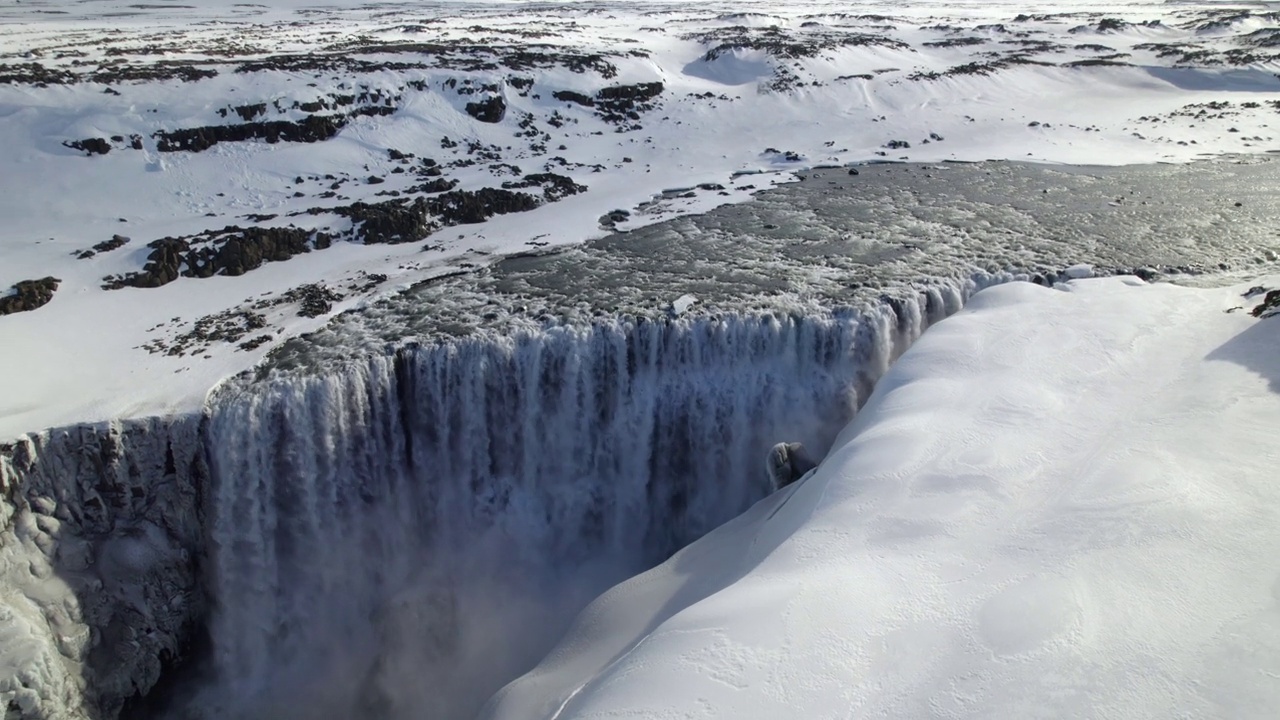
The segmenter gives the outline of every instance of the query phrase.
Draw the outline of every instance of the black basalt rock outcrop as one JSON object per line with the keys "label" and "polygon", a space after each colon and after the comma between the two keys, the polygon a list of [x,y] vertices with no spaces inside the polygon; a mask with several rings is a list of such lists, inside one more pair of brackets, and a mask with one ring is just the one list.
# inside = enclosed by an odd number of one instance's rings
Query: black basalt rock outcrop
{"label": "black basalt rock outcrop", "polygon": [[1268,291],[1264,297],[1263,302],[1254,308],[1250,313],[1255,317],[1261,318],[1266,317],[1271,317],[1280,314],[1280,289],[1274,289]]}
{"label": "black basalt rock outcrop", "polygon": [[233,142],[253,140],[264,140],[269,143],[288,142],[312,143],[331,139],[356,116],[378,116],[394,114],[395,106],[378,105],[360,108],[348,114],[312,115],[298,121],[267,121],[228,125],[220,125],[155,132],[152,137],[157,138],[157,150],[161,152],[189,151],[198,152],[205,150],[221,142]]}
{"label": "black basalt rock outcrop", "polygon": [[483,188],[475,191],[466,191],[454,190],[433,197],[425,201],[431,212],[438,217],[443,225],[473,224],[483,222],[496,215],[527,211],[538,207],[541,203],[539,199],[531,194],[496,188]]}
{"label": "black basalt rock outcrop", "polygon": [[97,154],[105,154],[109,153],[112,147],[109,141],[104,138],[87,138],[89,139],[70,141],[64,141],[63,145],[69,148],[83,152],[90,156]]}
{"label": "black basalt rock outcrop", "polygon": [[49,67],[37,62],[9,64],[0,68],[0,84],[30,84],[39,87],[43,87],[73,83],[76,79],[75,74],[60,68]]}
{"label": "black basalt rock outcrop", "polygon": [[61,281],[60,279],[52,277],[46,277],[41,279],[21,281],[15,284],[11,290],[11,294],[0,298],[0,316],[21,312],[34,310],[46,304],[51,300]]}
{"label": "black basalt rock outcrop", "polygon": [[119,248],[130,242],[130,238],[117,234],[109,240],[94,244],[91,249],[80,251],[75,254],[78,259],[87,259],[93,257],[99,253],[108,252]]}
{"label": "black basalt rock outcrop", "polygon": [[542,187],[545,199],[549,202],[554,202],[566,197],[578,194],[586,191],[587,187],[574,182],[571,178],[554,173],[534,173],[525,176],[518,181],[509,181],[502,184],[503,189],[516,189],[536,187]]}
{"label": "black basalt rock outcrop", "polygon": [[594,107],[595,103],[593,98],[584,94],[573,91],[563,90],[565,91],[557,91],[553,92],[553,96],[556,100],[578,104],[587,107]]}
{"label": "black basalt rock outcrop", "polygon": [[281,141],[296,142],[318,142],[332,138],[347,124],[348,118],[340,115],[314,115],[300,121],[272,121],[182,129],[171,131],[160,131],[154,134],[157,139],[157,150],[161,152],[173,152],[180,151],[201,152],[221,142],[233,142],[260,139],[273,144]]}
{"label": "black basalt rock outcrop", "polygon": [[498,123],[505,117],[507,106],[505,99],[500,95],[495,95],[489,98],[476,102],[468,102],[465,107],[467,113],[479,121],[486,123]]}
{"label": "black basalt rock outcrop", "polygon": [[353,233],[361,237],[366,244],[395,244],[415,241],[427,236],[437,227],[430,217],[425,198],[417,198],[413,201],[395,200],[376,203],[357,202],[352,205],[334,208],[330,211],[353,221]]}
{"label": "black basalt rock outcrop", "polygon": [[329,246],[331,239],[327,234],[294,227],[249,227],[228,226],[220,230],[210,231],[195,236],[162,238],[147,245],[152,249],[142,270],[120,277],[108,277],[103,286],[108,289],[127,287],[160,287],[182,276],[200,278],[217,275],[238,276],[257,268],[266,262],[284,261],[296,255]]}
{"label": "black basalt rock outcrop", "polygon": [[596,94],[595,103],[596,109],[603,119],[610,122],[618,123],[628,120],[638,120],[640,113],[652,109],[652,101],[662,94],[665,88],[662,82],[651,82],[631,85],[622,85],[603,88]]}
{"label": "black basalt rock outcrop", "polygon": [[[214,275],[238,276],[259,267],[265,262],[283,261],[311,250],[313,232],[292,227],[276,228],[250,227],[245,229],[229,228],[234,234],[218,247],[215,251],[189,255],[188,274],[194,277],[208,277]],[[317,245],[328,245],[321,238]]]}

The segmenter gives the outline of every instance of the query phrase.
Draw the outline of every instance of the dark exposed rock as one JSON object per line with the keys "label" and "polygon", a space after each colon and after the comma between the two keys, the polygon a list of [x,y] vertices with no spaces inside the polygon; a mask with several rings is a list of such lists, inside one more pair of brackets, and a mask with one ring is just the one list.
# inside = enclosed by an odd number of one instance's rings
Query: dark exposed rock
{"label": "dark exposed rock", "polygon": [[283,294],[282,299],[289,302],[300,302],[298,313],[299,317],[313,318],[328,314],[332,311],[332,303],[343,299],[343,295],[319,283],[309,283],[289,290]]}
{"label": "dark exposed rock", "polygon": [[148,245],[152,250],[142,271],[119,277],[110,277],[103,282],[106,289],[129,287],[156,287],[169,283],[181,276],[201,278],[222,275],[237,276],[259,267],[265,262],[282,261],[315,248],[320,249],[330,246],[331,238],[326,234],[293,227],[278,227],[274,228],[229,226],[222,229],[180,238],[168,237],[154,241]]}
{"label": "dark exposed rock", "polygon": [[60,69],[47,67],[39,63],[33,62],[31,63],[7,65],[0,69],[0,84],[30,84],[42,87],[49,85],[74,83],[77,77],[71,72]]}
{"label": "dark exposed rock", "polygon": [[313,115],[301,121],[276,121],[233,125],[213,126],[156,132],[153,137],[158,138],[157,149],[161,152],[187,151],[198,152],[205,150],[219,143],[261,139],[273,144],[280,141],[301,142],[317,142],[332,138],[347,122],[347,118],[340,115],[325,116]]}
{"label": "dark exposed rock", "polygon": [[471,224],[482,222],[496,215],[532,210],[541,204],[538,198],[530,194],[503,189],[491,188],[483,188],[476,191],[463,191],[455,190],[427,199],[427,205],[431,212],[439,217],[443,225]]}
{"label": "dark exposed rock", "polygon": [[10,294],[0,298],[0,316],[37,309],[50,301],[62,280],[52,277],[46,277],[41,279],[21,281],[13,286]]}
{"label": "dark exposed rock", "polygon": [[535,187],[543,187],[543,194],[547,201],[553,202],[572,195],[578,194],[587,190],[585,186],[576,183],[569,177],[553,173],[533,173],[525,176],[518,181],[509,181],[502,184],[503,189],[515,189]]}
{"label": "dark exposed rock", "polygon": [[938,41],[926,42],[921,44],[925,47],[960,47],[984,44],[987,40],[977,37],[960,37],[956,38],[950,38]]}
{"label": "dark exposed rock", "polygon": [[[205,316],[195,321],[191,330],[176,336],[170,344],[153,346],[153,352],[161,351],[170,356],[184,356],[189,352],[194,352],[215,342],[238,343],[244,336],[267,327],[266,319],[263,314],[249,310],[234,309]],[[249,346],[240,349],[251,349],[271,339],[269,335],[260,341],[256,338],[248,342]]]}
{"label": "dark exposed rock", "polygon": [[[594,108],[599,116],[605,121],[621,125],[639,120],[641,113],[653,109],[653,102],[665,89],[662,82],[651,82],[631,85],[621,85],[602,88],[592,97],[573,91],[557,91],[552,94],[557,100],[574,103],[586,107]],[[638,129],[638,126],[629,126],[624,129]]]}
{"label": "dark exposed rock", "polygon": [[89,156],[97,154],[105,154],[109,153],[112,147],[110,142],[104,138],[87,138],[89,139],[70,141],[64,141],[63,145],[69,148],[84,152]]}
{"label": "dark exposed rock", "polygon": [[481,122],[490,123],[499,123],[505,116],[507,105],[505,99],[500,95],[495,95],[487,99],[476,102],[468,102],[465,107],[467,113]]}
{"label": "dark exposed rock", "polygon": [[1131,66],[1131,63],[1110,58],[1088,58],[1069,62],[1064,64],[1064,67],[1074,68],[1087,67],[1105,67],[1114,66],[1118,67]]}
{"label": "dark exposed rock", "polygon": [[612,229],[617,224],[630,218],[631,214],[629,211],[622,209],[615,209],[600,218],[599,222],[602,227]]}
{"label": "dark exposed rock", "polygon": [[450,191],[460,183],[455,179],[447,179],[440,177],[436,177],[432,179],[409,188],[409,192],[428,193],[435,193]]}
{"label": "dark exposed rock", "polygon": [[91,249],[81,251],[75,254],[78,259],[87,259],[96,255],[97,253],[106,252],[117,249],[130,242],[130,238],[116,234],[111,239],[93,245]]}
{"label": "dark exposed rock", "polygon": [[815,57],[827,51],[844,47],[881,46],[903,49],[910,47],[904,43],[884,36],[843,32],[810,32],[801,37],[797,37],[776,26],[766,27],[749,27],[738,25],[688,35],[685,38],[707,44],[715,44],[703,56],[703,61],[710,62],[738,50],[759,50],[776,57],[793,59]]}
{"label": "dark exposed rock", "polygon": [[162,61],[145,65],[122,65],[103,68],[86,77],[90,81],[106,84],[114,84],[124,82],[159,81],[176,79],[187,83],[217,76],[217,71],[207,68],[199,68],[189,64]]}
{"label": "dark exposed rock", "polygon": [[303,54],[301,55],[280,55],[242,63],[235,71],[242,74],[275,70],[285,72],[327,72],[368,73],[384,70],[401,71],[429,68],[421,63],[389,62],[372,62],[341,55]]}
{"label": "dark exposed rock", "polygon": [[272,341],[274,338],[273,334],[268,333],[254,337],[241,343],[237,346],[240,350],[249,351],[256,349],[261,346]]}
{"label": "dark exposed rock", "polygon": [[93,249],[98,252],[107,252],[118,248],[130,242],[131,238],[116,234],[109,240],[98,243],[93,246]]}
{"label": "dark exposed rock", "polygon": [[322,115],[312,115],[300,121],[270,121],[228,125],[222,125],[156,132],[157,150],[164,152],[186,151],[201,152],[221,142],[232,142],[260,139],[270,143],[285,142],[317,142],[332,139],[354,116],[369,115],[390,115],[396,110],[392,106],[367,106],[348,114]]}
{"label": "dark exposed rock", "polygon": [[592,97],[572,91],[565,90],[563,91],[557,91],[553,92],[553,97],[558,100],[565,102],[572,102],[587,107],[594,107],[595,102]]}
{"label": "dark exposed rock", "polygon": [[1269,317],[1280,315],[1280,289],[1274,289],[1267,292],[1262,303],[1254,308],[1251,312],[1253,316],[1258,318]]}
{"label": "dark exposed rock", "polygon": [[388,279],[388,275],[381,273],[372,273],[362,272],[364,279],[362,282],[358,281],[348,286],[348,289],[358,294],[367,292],[372,290]]}
{"label": "dark exposed rock", "polygon": [[[234,276],[243,274],[260,266],[265,262],[282,261],[299,254],[310,251],[314,232],[297,228],[271,228],[253,227],[245,229],[231,228],[234,233],[214,251],[204,253],[204,257],[189,255],[187,274],[194,277],[206,277],[217,274]],[[318,240],[315,246],[328,245],[324,240]]]}
{"label": "dark exposed rock", "polygon": [[[260,115],[265,115],[267,108],[266,103],[255,103],[232,107],[231,110],[240,117],[243,121],[248,122],[253,120]],[[227,117],[228,113],[228,108],[224,108],[217,110],[220,117]],[[318,106],[315,111],[320,109]]]}
{"label": "dark exposed rock", "polygon": [[420,197],[411,202],[403,200],[392,200],[376,203],[357,202],[352,205],[322,210],[326,212],[333,212],[352,221],[354,235],[361,238],[365,244],[385,243],[394,244],[416,241],[430,234],[437,227],[430,216],[425,199]]}
{"label": "dark exposed rock", "polygon": [[607,87],[597,92],[595,100],[596,111],[606,122],[621,123],[627,120],[638,120],[641,113],[652,109],[652,101],[664,92],[664,84],[659,82]]}
{"label": "dark exposed rock", "polygon": [[507,189],[483,188],[475,191],[452,190],[432,197],[419,197],[412,200],[395,199],[377,203],[358,202],[351,205],[329,209],[317,209],[312,212],[332,212],[349,219],[353,222],[353,236],[367,244],[413,242],[426,237],[441,227],[482,222],[496,215],[530,210],[541,204],[540,199],[532,195]]}
{"label": "dark exposed rock", "polygon": [[191,248],[188,242],[178,238],[163,238],[149,244],[152,250],[142,271],[115,280],[111,278],[106,279],[105,289],[115,289],[126,286],[143,287],[158,287],[177,279],[183,259],[183,253]]}

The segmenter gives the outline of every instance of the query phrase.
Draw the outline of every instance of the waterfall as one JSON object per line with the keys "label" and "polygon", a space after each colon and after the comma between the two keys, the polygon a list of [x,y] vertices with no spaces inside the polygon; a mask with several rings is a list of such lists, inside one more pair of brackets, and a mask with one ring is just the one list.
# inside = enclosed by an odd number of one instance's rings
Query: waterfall
{"label": "waterfall", "polygon": [[886,299],[876,307],[817,314],[610,320],[585,326],[558,325],[409,346],[317,375],[289,373],[221,390],[213,400],[206,434],[213,478],[210,507],[215,656],[218,715],[271,718],[385,717],[458,718],[471,716],[493,691],[541,658],[580,608],[605,588],[661,560],[753,504],[770,490],[761,464],[769,447],[780,440],[800,440],[820,457],[893,359],[933,321],[958,309],[970,293],[988,281],[932,286],[906,299]]}

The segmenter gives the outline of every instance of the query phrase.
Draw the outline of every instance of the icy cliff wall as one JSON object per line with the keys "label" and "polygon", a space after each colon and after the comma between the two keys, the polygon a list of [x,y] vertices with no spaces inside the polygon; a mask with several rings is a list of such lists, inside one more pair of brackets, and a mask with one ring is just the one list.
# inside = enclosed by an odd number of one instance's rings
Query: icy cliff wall
{"label": "icy cliff wall", "polygon": [[198,416],[169,420],[154,419],[54,430],[28,436],[0,452],[0,705],[6,718],[115,718],[129,700],[150,691],[169,662],[179,657],[205,613],[205,600],[197,573],[204,546],[200,494],[208,478]]}

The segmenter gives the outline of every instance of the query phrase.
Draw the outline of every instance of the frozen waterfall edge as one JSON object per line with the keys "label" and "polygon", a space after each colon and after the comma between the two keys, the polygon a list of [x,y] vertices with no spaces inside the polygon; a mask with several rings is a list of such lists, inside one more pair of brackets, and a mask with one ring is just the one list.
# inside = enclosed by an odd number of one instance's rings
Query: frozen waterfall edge
{"label": "frozen waterfall edge", "polygon": [[[353,703],[391,719],[439,699],[405,691],[400,664],[407,660],[451,673],[468,661],[468,608],[499,591],[534,596],[525,614],[539,612],[537,592],[573,595],[558,611],[565,626],[592,597],[747,508],[767,492],[759,461],[775,441],[797,439],[822,452],[892,362],[932,323],[955,312],[980,288],[1020,277],[980,274],[970,279],[935,283],[868,307],[812,316],[689,317],[662,320],[622,319],[580,327],[556,326],[508,337],[486,335],[395,349],[322,375],[230,382],[212,395],[204,414],[76,426],[30,434],[0,448],[0,635],[16,660],[0,683],[0,704],[8,718],[115,718],[128,703],[149,693],[202,632],[210,632],[218,681],[268,708],[288,702],[304,678],[273,675],[272,662],[333,652],[336,643],[356,657],[359,667],[311,667],[307,670],[356,678],[324,702]],[[354,637],[316,637],[302,626],[350,613],[369,619]],[[486,678],[448,677],[474,696],[439,711],[477,707],[510,676]],[[550,648],[557,637],[539,638],[500,671],[516,674]],[[426,658],[398,636],[426,631],[436,643]],[[451,560],[419,568],[421,557],[391,561],[403,546]],[[328,599],[353,576],[367,589],[337,603]],[[420,618],[423,606],[442,613],[461,635]],[[501,563],[514,563],[532,580],[510,583]],[[464,569],[486,578],[473,586]],[[510,618],[517,630],[529,618]]]}

